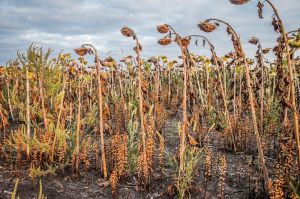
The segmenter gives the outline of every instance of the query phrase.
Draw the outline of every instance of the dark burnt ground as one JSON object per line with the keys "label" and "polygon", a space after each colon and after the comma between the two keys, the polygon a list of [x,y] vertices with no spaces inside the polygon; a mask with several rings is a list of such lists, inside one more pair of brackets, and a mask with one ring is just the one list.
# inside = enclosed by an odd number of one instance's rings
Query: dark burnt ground
{"label": "dark burnt ground", "polygon": [[[219,178],[218,165],[218,160],[220,156],[225,155],[227,166],[225,182],[225,198],[235,199],[238,198],[260,198],[259,191],[255,188],[259,187],[259,180],[257,180],[257,160],[253,159],[252,155],[247,155],[243,153],[237,153],[227,152],[220,147],[222,140],[218,132],[210,132],[207,136],[207,147],[211,149],[212,153],[212,174],[211,178],[206,180],[204,176],[205,169],[204,164],[205,155],[203,153],[199,167],[199,169],[193,173],[194,180],[191,190],[189,191],[191,198],[218,198],[218,186]],[[92,169],[86,172],[81,172],[77,179],[67,167],[64,172],[60,171],[55,175],[48,175],[41,178],[43,188],[43,192],[48,199],[69,198],[75,199],[84,198],[112,198],[110,186],[100,187],[96,182],[102,175],[97,171]],[[174,186],[174,182],[173,178],[174,172],[167,162],[161,174],[159,166],[155,167],[152,173],[152,181],[148,191],[140,190],[136,187],[137,181],[136,176],[129,176],[121,180],[118,187],[119,193],[119,198],[128,199],[139,198],[143,199],[162,198],[173,198],[176,196],[171,191]],[[21,199],[26,198],[37,198],[39,191],[39,179],[31,179],[26,168],[21,168],[17,169],[0,162],[0,198],[10,198],[17,178],[20,178],[17,194]],[[177,128],[179,117],[176,116],[166,121],[165,136],[166,153],[168,157],[174,156],[178,150],[179,138]],[[159,165],[157,156],[156,155],[155,165]],[[255,163],[249,167],[251,161]]]}

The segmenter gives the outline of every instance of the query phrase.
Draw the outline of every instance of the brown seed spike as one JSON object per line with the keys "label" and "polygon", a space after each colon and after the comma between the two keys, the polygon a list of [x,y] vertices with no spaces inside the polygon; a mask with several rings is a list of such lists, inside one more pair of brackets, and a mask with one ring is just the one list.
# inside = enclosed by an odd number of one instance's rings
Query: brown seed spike
{"label": "brown seed spike", "polygon": [[162,38],[164,39],[160,39],[158,42],[159,44],[164,45],[169,45],[172,41],[172,39],[170,38]]}
{"label": "brown seed spike", "polygon": [[202,31],[207,32],[211,32],[215,30],[216,29],[216,25],[211,23],[207,21],[205,21],[199,24],[198,25],[198,26]]}
{"label": "brown seed spike", "polygon": [[166,24],[162,25],[158,25],[157,28],[158,32],[164,34],[169,32],[169,26]]}
{"label": "brown seed spike", "polygon": [[228,0],[233,4],[238,5],[242,5],[250,1],[248,0]]}
{"label": "brown seed spike", "polygon": [[87,48],[77,48],[79,49],[74,49],[75,53],[79,55],[80,56],[85,56],[87,54],[88,50]]}
{"label": "brown seed spike", "polygon": [[136,34],[134,32],[131,28],[125,27],[123,27],[121,30],[121,32],[124,36],[128,37],[132,37]]}

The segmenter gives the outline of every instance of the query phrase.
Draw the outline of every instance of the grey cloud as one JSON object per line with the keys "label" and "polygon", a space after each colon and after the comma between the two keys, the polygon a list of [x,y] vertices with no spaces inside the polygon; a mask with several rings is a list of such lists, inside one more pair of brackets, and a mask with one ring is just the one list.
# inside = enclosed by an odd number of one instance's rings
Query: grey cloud
{"label": "grey cloud", "polygon": [[[125,25],[133,28],[139,37],[143,46],[143,57],[163,54],[175,59],[180,52],[176,45],[163,47],[157,44],[157,40],[162,36],[156,30],[156,25],[163,23],[170,23],[181,35],[200,34],[207,36],[215,45],[218,54],[223,54],[232,50],[232,45],[224,27],[212,33],[208,34],[198,31],[197,22],[212,17],[223,19],[231,23],[241,37],[245,49],[249,56],[253,56],[256,48],[247,42],[251,36],[259,37],[264,46],[269,47],[273,46],[278,35],[274,34],[271,24],[271,9],[265,5],[264,13],[265,19],[258,20],[255,0],[243,6],[234,6],[226,0],[184,0],[165,1],[161,0],[112,0],[108,1],[88,0],[64,0],[54,1],[28,0],[24,1],[14,0],[0,0],[0,64],[4,64],[10,59],[14,58],[17,50],[25,51],[31,41],[46,48],[50,47],[58,52],[63,49],[68,52],[85,42],[93,43],[103,55],[109,53],[118,59],[123,56],[121,48],[125,55],[133,53],[132,49],[134,44],[131,39],[123,37],[120,33],[120,28]],[[281,0],[276,3],[288,30],[300,28],[299,0]],[[207,49],[200,47],[192,46],[190,51],[207,54]]]}

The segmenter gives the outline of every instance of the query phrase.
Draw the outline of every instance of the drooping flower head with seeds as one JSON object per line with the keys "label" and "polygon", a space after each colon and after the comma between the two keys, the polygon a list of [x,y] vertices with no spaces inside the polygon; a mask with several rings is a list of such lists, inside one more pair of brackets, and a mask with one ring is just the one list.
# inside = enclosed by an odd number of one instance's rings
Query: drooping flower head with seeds
{"label": "drooping flower head with seeds", "polygon": [[163,38],[159,40],[158,43],[162,45],[170,45],[168,44],[172,43],[172,39],[170,38]]}
{"label": "drooping flower head with seeds", "polygon": [[157,28],[158,32],[163,33],[161,34],[165,34],[169,32],[169,26],[166,24],[162,25],[158,25]]}
{"label": "drooping flower head with seeds", "polygon": [[216,28],[218,25],[219,24],[214,24],[207,21],[205,21],[200,23],[199,22],[198,26],[202,31],[207,32],[213,32]]}
{"label": "drooping flower head with seeds", "polygon": [[238,5],[242,5],[247,3],[251,0],[228,0],[233,4]]}
{"label": "drooping flower head with seeds", "polygon": [[75,53],[79,55],[80,56],[85,56],[87,54],[88,50],[87,48],[82,47],[80,48],[74,49]]}
{"label": "drooping flower head with seeds", "polygon": [[121,31],[122,34],[127,37],[133,37],[135,34],[133,30],[132,29],[125,26],[125,27],[122,28]]}
{"label": "drooping flower head with seeds", "polygon": [[259,40],[255,37],[253,37],[249,40],[249,44],[250,43],[254,45],[257,45],[258,41]]}

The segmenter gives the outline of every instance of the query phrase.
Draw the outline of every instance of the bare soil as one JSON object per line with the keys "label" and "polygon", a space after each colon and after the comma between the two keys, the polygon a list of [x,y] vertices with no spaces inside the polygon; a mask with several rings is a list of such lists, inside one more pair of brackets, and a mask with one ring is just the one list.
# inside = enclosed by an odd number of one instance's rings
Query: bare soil
{"label": "bare soil", "polygon": [[[231,199],[244,198],[265,198],[261,194],[259,180],[253,180],[258,173],[256,166],[249,167],[249,162],[253,161],[254,156],[241,153],[237,153],[227,152],[220,147],[220,137],[217,132],[210,132],[207,136],[208,146],[212,151],[213,164],[212,169],[212,176],[209,180],[204,178],[204,158],[202,158],[199,169],[195,172],[193,185],[189,193],[191,198],[218,198],[218,156],[226,154],[227,168],[225,182],[225,198]],[[48,199],[52,199],[70,198],[74,199],[89,198],[112,198],[110,186],[99,186],[97,182],[101,178],[101,174],[94,169],[80,173],[80,177],[77,179],[67,167],[64,171],[60,171],[55,175],[48,175],[41,178],[43,188],[43,192]],[[118,186],[119,194],[119,198],[124,199],[131,199],[135,198],[139,199],[171,198],[175,198],[176,194],[172,193],[172,187],[174,190],[174,183],[172,170],[167,165],[161,174],[160,168],[155,168],[152,174],[152,181],[148,191],[140,190],[136,185],[137,179],[133,176],[129,176],[122,180]],[[10,198],[17,178],[20,178],[17,194],[21,199],[26,198],[37,198],[39,191],[39,179],[32,179],[28,176],[28,172],[26,168],[20,168],[17,170],[10,165],[0,162],[0,199]],[[179,139],[177,131],[177,124],[180,118],[176,116],[166,122],[165,134],[166,148],[167,154],[176,154]]]}

